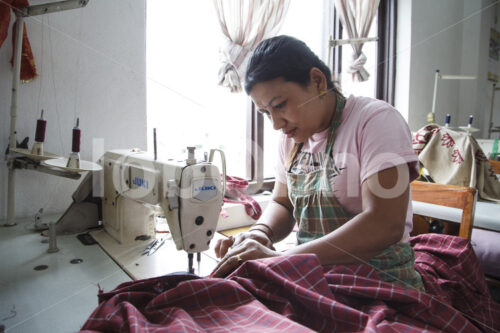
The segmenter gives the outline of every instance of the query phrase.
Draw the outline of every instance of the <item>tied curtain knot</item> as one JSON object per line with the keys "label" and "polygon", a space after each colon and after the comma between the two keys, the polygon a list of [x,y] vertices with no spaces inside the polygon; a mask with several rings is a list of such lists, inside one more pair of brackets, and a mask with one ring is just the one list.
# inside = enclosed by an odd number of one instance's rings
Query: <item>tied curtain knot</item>
{"label": "tied curtain knot", "polygon": [[218,75],[218,84],[223,86],[229,88],[231,92],[238,92],[242,90],[241,82],[243,81],[243,72],[239,70],[245,68],[249,59],[247,55],[251,52],[248,48],[233,42],[228,41],[222,53],[222,60]]}
{"label": "tied curtain knot", "polygon": [[[375,15],[376,15],[380,0],[334,0],[334,6],[339,15],[343,27],[349,39],[367,38]],[[361,82],[368,80],[369,76],[368,71],[363,67],[366,63],[366,57],[363,53],[362,50],[364,43],[362,42],[351,43],[353,51],[352,63],[349,67],[349,73],[352,73],[353,81],[356,79]]]}
{"label": "tied curtain knot", "polygon": [[247,62],[253,49],[263,40],[270,37],[276,36],[280,29],[287,11],[289,4],[289,0],[213,0],[222,33],[226,40],[226,44],[221,52],[222,59],[218,75],[218,84],[229,88],[231,92],[240,92],[242,89],[242,82],[244,79]]}
{"label": "tied curtain knot", "polygon": [[369,75],[368,71],[364,67],[367,61],[367,59],[366,55],[362,52],[358,55],[354,51],[352,55],[352,60],[349,67],[348,72],[349,73],[355,75],[353,74],[359,75],[359,81],[363,82],[364,81],[368,80],[369,76]]}

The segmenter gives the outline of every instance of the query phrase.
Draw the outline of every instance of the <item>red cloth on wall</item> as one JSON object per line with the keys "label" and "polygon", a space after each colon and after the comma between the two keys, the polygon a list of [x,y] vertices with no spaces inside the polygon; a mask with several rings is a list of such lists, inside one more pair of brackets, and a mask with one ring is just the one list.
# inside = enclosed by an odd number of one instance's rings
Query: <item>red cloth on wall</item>
{"label": "red cloth on wall", "polygon": [[[25,24],[24,25],[23,38],[22,43],[21,68],[20,79],[23,81],[29,81],[33,79],[38,75],[36,69],[33,53],[30,45]],[[11,13],[11,9],[28,7],[30,3],[26,0],[2,0],[0,3],[0,48],[3,44],[3,43],[7,37],[10,24]],[[12,36],[13,50],[14,55],[15,43],[15,38],[16,24],[14,24]],[[13,64],[13,55],[11,59],[11,64]]]}

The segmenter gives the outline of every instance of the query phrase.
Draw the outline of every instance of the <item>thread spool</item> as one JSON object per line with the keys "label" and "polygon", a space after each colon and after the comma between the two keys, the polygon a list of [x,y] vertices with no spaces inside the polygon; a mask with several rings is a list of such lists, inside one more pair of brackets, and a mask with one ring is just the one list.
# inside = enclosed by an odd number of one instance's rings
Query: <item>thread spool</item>
{"label": "thread spool", "polygon": [[79,128],[79,118],[77,118],[76,126],[73,128],[72,137],[72,152],[80,153],[80,150],[81,131]]}
{"label": "thread spool", "polygon": [[44,110],[41,110],[41,115],[40,119],[37,120],[37,124],[36,128],[35,139],[36,142],[43,143],[45,138],[46,128],[46,120],[43,119]]}
{"label": "thread spool", "polygon": [[427,122],[431,124],[434,123],[435,123],[435,117],[434,113],[430,112],[431,113],[428,113],[426,118]]}
{"label": "thread spool", "polygon": [[450,114],[447,114],[445,120],[445,127],[449,127],[451,117]]}
{"label": "thread spool", "polygon": [[44,154],[43,147],[43,143],[45,138],[46,126],[46,122],[43,118],[43,116],[44,110],[41,110],[41,114],[40,119],[37,120],[36,130],[35,135],[35,141],[31,150],[31,154],[36,155],[43,156]]}
{"label": "thread spool", "polygon": [[79,128],[79,118],[77,118],[76,124],[74,128],[73,127],[72,138],[72,152],[69,157],[66,166],[68,168],[79,169],[80,167],[80,147],[81,131]]}
{"label": "thread spool", "polygon": [[472,127],[473,117],[473,115],[470,115],[469,117],[467,126],[460,126],[459,129],[468,133],[469,134],[480,131],[479,129]]}

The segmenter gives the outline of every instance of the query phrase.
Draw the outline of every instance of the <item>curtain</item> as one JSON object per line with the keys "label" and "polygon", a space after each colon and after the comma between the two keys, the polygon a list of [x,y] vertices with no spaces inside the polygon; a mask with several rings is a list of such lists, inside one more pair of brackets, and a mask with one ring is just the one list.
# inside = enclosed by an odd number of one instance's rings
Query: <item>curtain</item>
{"label": "curtain", "polygon": [[[335,7],[339,14],[342,25],[346,32],[347,32],[348,38],[364,38],[368,36],[372,22],[377,10],[380,0],[335,0]],[[363,45],[362,41],[357,43],[352,43],[353,52],[352,61],[348,71],[348,72],[353,74],[353,80],[366,81],[369,77],[369,73],[364,67],[367,59],[365,55],[362,51]]]}
{"label": "curtain", "polygon": [[215,7],[220,25],[223,33],[226,38],[226,44],[221,52],[222,60],[218,75],[219,84],[229,88],[231,92],[238,92],[242,90],[242,81],[244,77],[246,66],[252,50],[257,46],[259,42],[267,38],[277,35],[280,29],[289,6],[289,0],[214,0]]}

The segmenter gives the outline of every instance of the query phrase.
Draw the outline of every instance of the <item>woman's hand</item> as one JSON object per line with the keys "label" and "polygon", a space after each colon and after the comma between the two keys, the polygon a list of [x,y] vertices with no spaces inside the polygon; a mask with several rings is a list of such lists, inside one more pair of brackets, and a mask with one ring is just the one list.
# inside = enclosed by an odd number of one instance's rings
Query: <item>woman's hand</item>
{"label": "woman's hand", "polygon": [[230,248],[238,246],[241,243],[248,239],[254,240],[267,247],[274,250],[271,240],[261,231],[257,230],[254,230],[246,232],[240,233],[234,237],[230,237],[226,239],[221,240],[219,239],[216,244],[215,249],[215,253],[218,259],[224,257]]}
{"label": "woman's hand", "polygon": [[[213,277],[224,277],[239,266],[243,261],[262,258],[273,257],[282,255],[282,253],[274,250],[275,249],[264,245],[258,240],[250,238],[247,234],[251,234],[251,237],[257,236],[260,240],[262,238],[255,232],[250,232],[246,233],[240,234],[235,238],[233,245],[228,247],[229,239],[223,241],[222,243],[226,242],[224,245],[225,254],[213,271],[211,275]],[[236,243],[239,235],[242,240]],[[216,248],[216,254],[218,247],[220,251],[219,242]],[[266,238],[268,237],[262,236]]]}

